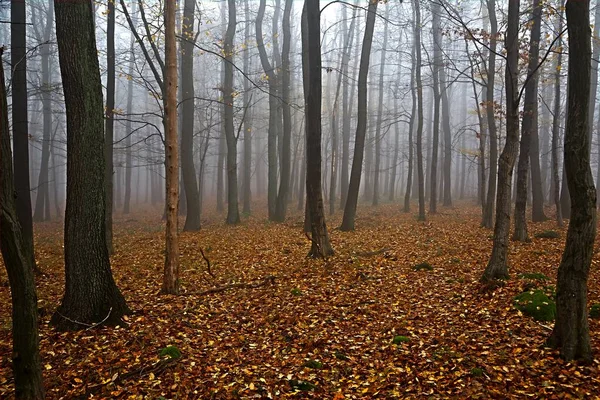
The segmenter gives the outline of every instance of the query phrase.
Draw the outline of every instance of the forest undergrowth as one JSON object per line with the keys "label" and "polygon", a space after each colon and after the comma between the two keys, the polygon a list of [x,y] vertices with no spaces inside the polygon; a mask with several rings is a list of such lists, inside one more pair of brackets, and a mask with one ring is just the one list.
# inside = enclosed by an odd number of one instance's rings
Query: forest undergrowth
{"label": "forest undergrowth", "polygon": [[[425,222],[418,222],[415,213],[402,214],[396,205],[360,208],[355,232],[340,232],[341,212],[327,219],[335,255],[326,260],[305,258],[311,243],[302,231],[303,219],[301,213],[292,214],[284,224],[269,223],[261,212],[245,218],[240,226],[225,226],[220,216],[204,221],[202,231],[180,235],[182,296],[160,295],[164,257],[164,227],[157,210],[115,217],[115,253],[111,259],[114,276],[133,312],[118,328],[95,328],[74,332],[56,332],[47,323],[61,300],[64,284],[62,222],[39,223],[36,227],[36,257],[43,274],[37,278],[44,381],[48,398],[201,399],[272,398],[586,398],[600,394],[600,319],[590,319],[590,330],[595,359],[590,365],[563,362],[544,344],[554,322],[533,320],[515,308],[514,297],[525,291],[539,288],[552,292],[567,230],[556,228],[555,222],[529,223],[531,243],[510,242],[509,262],[510,280],[494,289],[478,283],[492,248],[492,231],[479,227],[480,209],[465,205],[445,209]],[[14,389],[11,370],[10,292],[4,267],[0,271],[0,399],[9,396]],[[589,306],[600,302],[599,247],[597,241],[589,282]]]}

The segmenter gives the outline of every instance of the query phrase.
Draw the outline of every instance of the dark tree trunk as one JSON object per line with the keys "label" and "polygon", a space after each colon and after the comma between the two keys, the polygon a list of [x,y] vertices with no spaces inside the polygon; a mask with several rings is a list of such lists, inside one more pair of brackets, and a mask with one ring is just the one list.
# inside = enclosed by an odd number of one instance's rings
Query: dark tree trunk
{"label": "dark tree trunk", "polygon": [[119,324],[123,315],[130,311],[113,279],[106,242],[105,221],[105,171],[102,92],[93,21],[93,8],[90,2],[69,3],[61,0],[55,0],[56,32],[67,119],[67,202],[65,216],[65,271],[66,278],[65,293],[60,306],[52,317],[51,324],[60,329],[83,329],[92,324]]}
{"label": "dark tree trunk", "polygon": [[292,126],[290,100],[290,55],[291,39],[290,17],[293,4],[293,0],[285,0],[282,28],[283,28],[283,42],[281,68],[281,102],[283,122],[281,150],[281,160],[280,183],[277,197],[274,221],[284,222],[286,216],[290,186],[291,152],[291,136]]}
{"label": "dark tree trunk", "polygon": [[422,147],[423,125],[423,93],[421,75],[421,29],[418,28],[421,26],[421,17],[419,1],[415,1],[414,5],[415,23],[414,36],[416,51],[415,76],[415,83],[417,90],[417,136],[416,140],[417,160],[418,197],[419,205],[418,221],[423,221],[426,219],[425,212],[425,189],[423,169],[423,154]]}
{"label": "dark tree trunk", "polygon": [[[365,140],[367,124],[367,83],[371,49],[378,1],[374,0],[370,0],[367,15],[367,19],[362,48],[358,81],[357,126],[353,160],[349,185],[344,212],[343,219],[340,229],[343,231],[352,231],[355,227],[356,208],[357,208],[365,145]],[[310,145],[309,141],[306,146]]]}
{"label": "dark tree trunk", "polygon": [[[252,163],[252,126],[250,112],[248,114],[244,120],[244,133],[243,138],[244,142],[243,163],[243,212],[248,215],[251,213],[251,183],[252,173],[251,169]],[[249,5],[249,0],[245,0],[245,16],[246,20],[244,30],[244,41],[249,44],[250,38],[250,23],[251,21]],[[243,65],[244,73],[250,73],[250,50],[246,47],[243,58]],[[244,79],[244,92],[243,101],[249,108],[250,96],[250,83],[248,79]]]}
{"label": "dark tree trunk", "polygon": [[408,150],[409,154],[408,163],[408,168],[406,188],[404,200],[403,212],[407,213],[410,212],[410,199],[414,176],[413,168],[414,164],[414,157],[413,153],[414,147],[413,140],[414,122],[416,117],[417,107],[417,91],[418,89],[415,84],[415,78],[416,62],[415,58],[416,48],[416,44],[413,40],[411,63],[411,98],[412,102],[411,113],[408,130]]}
{"label": "dark tree trunk", "polygon": [[518,92],[518,64],[519,54],[518,41],[520,0],[509,1],[507,23],[507,30],[505,40],[505,46],[507,50],[507,57],[505,73],[505,84],[507,106],[506,117],[506,141],[499,160],[497,204],[492,254],[482,277],[482,281],[489,281],[495,279],[508,279],[507,256],[510,225],[511,191],[513,169],[519,146],[519,115]]}
{"label": "dark tree trunk", "polygon": [[233,44],[234,40],[236,25],[236,15],[235,0],[228,0],[228,27],[225,35],[223,51],[225,55],[224,64],[223,103],[224,101],[224,129],[227,145],[227,187],[228,209],[226,223],[231,225],[240,223],[238,203],[237,161],[237,138],[234,131],[233,110],[233,62],[234,48]]}
{"label": "dark tree trunk", "polygon": [[195,112],[194,63],[193,55],[195,38],[194,25],[194,18],[196,2],[192,0],[185,0],[184,5],[182,27],[181,54],[181,81],[182,85],[181,92],[182,99],[181,112],[181,166],[186,208],[186,218],[183,231],[196,231],[200,229],[200,204],[194,164],[194,130]]}
{"label": "dark tree trunk", "polygon": [[13,162],[17,217],[22,230],[23,248],[26,257],[30,258],[29,265],[36,269],[34,252],[32,211],[30,191],[29,144],[28,119],[27,74],[26,21],[26,1],[11,0],[11,67],[13,72],[12,79],[12,112],[13,146],[14,158]]}
{"label": "dark tree trunk", "polygon": [[[9,280],[12,303],[12,336],[13,340],[12,363],[16,399],[45,399],[44,393],[39,346],[37,300],[31,258],[24,247],[20,224],[17,219],[16,211],[14,179],[11,162],[10,137],[8,119],[8,112],[3,65],[0,65],[0,248]],[[0,58],[4,50],[0,49]]]}
{"label": "dark tree trunk", "polygon": [[431,158],[430,163],[431,167],[429,185],[430,183],[429,214],[437,214],[437,194],[438,196],[437,187],[439,138],[440,114],[440,87],[439,80],[440,68],[442,61],[441,48],[440,7],[438,1],[432,3],[432,10],[433,50],[433,63],[432,67],[433,89],[433,99],[434,111],[433,122],[432,139]]}
{"label": "dark tree trunk", "polygon": [[321,185],[321,122],[322,88],[320,36],[320,15],[319,0],[306,0],[303,11],[302,27],[303,74],[306,114],[306,177],[307,207],[311,225],[312,243],[308,256],[325,258],[333,254],[333,249],[330,244],[324,214],[324,208]]}
{"label": "dark tree trunk", "polygon": [[115,12],[114,1],[107,2],[107,80],[105,122],[105,128],[104,153],[106,166],[105,175],[105,188],[104,193],[106,206],[105,207],[106,244],[109,254],[113,254],[113,208],[114,204],[113,193],[113,186],[114,163],[113,157],[114,125],[115,91]]}
{"label": "dark tree trunk", "polygon": [[565,247],[558,272],[556,298],[556,322],[549,343],[560,350],[561,357],[568,361],[579,359],[590,362],[592,358],[588,321],[587,296],[587,284],[596,233],[596,192],[590,165],[589,106],[590,98],[591,40],[589,24],[589,0],[568,0],[566,6],[569,51],[568,96],[568,115],[566,124],[564,157],[568,183],[571,196],[571,218],[568,229]]}
{"label": "dark tree trunk", "polygon": [[514,214],[514,231],[512,240],[529,242],[530,240],[527,230],[526,208],[527,203],[529,172],[530,152],[533,131],[538,129],[536,122],[538,109],[538,75],[537,73],[539,53],[539,43],[541,32],[541,14],[542,12],[540,0],[533,0],[532,15],[531,20],[533,24],[531,31],[529,46],[529,59],[526,84],[525,89],[524,106],[522,124],[522,129],[517,170],[517,178],[516,187],[517,193]]}
{"label": "dark tree trunk", "polygon": [[[489,133],[490,146],[489,159],[489,174],[487,195],[482,222],[482,225],[487,228],[494,226],[494,203],[496,198],[498,165],[498,141],[497,130],[495,120],[495,106],[494,95],[495,75],[496,61],[497,29],[496,6],[495,0],[487,0],[487,5],[491,28],[489,45],[490,49],[488,62],[486,92],[486,104],[487,126]],[[514,88],[515,92],[518,89]]]}
{"label": "dark tree trunk", "polygon": [[442,124],[444,141],[443,176],[443,206],[452,206],[451,184],[452,174],[452,141],[450,121],[450,116],[448,94],[449,87],[447,87],[446,74],[446,67],[442,64],[440,68],[439,74],[441,90],[442,120]]}

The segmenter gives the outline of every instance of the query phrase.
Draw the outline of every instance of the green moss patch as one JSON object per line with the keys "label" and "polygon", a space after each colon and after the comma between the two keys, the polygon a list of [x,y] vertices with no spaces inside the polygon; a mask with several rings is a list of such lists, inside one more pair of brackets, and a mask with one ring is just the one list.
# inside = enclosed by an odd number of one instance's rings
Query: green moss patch
{"label": "green moss patch", "polygon": [[291,291],[291,294],[295,296],[300,296],[302,295],[302,291],[301,290],[297,288],[293,288]]}
{"label": "green moss patch", "polygon": [[556,311],[556,303],[542,290],[538,289],[524,292],[514,298],[515,307],[526,315],[533,317],[536,321],[552,321],[555,319]]}
{"label": "green moss patch", "polygon": [[169,357],[173,359],[177,359],[181,357],[181,355],[182,355],[180,351],[177,347],[170,345],[160,350],[159,355],[162,357]]}
{"label": "green moss patch", "polygon": [[599,303],[595,303],[591,305],[589,313],[589,317],[593,319],[600,319],[600,305]]}
{"label": "green moss patch", "polygon": [[307,391],[311,391],[315,389],[316,387],[315,385],[309,382],[301,380],[288,380],[289,384],[292,389],[292,390]]}
{"label": "green moss patch", "polygon": [[324,364],[316,360],[307,360],[304,364],[303,366],[306,368],[315,369],[322,369]]}
{"label": "green moss patch", "polygon": [[434,269],[432,265],[427,262],[423,262],[413,266],[413,270],[416,271],[422,271],[424,270],[428,271],[432,271]]}
{"label": "green moss patch", "polygon": [[479,377],[483,376],[484,372],[483,369],[475,367],[471,369],[471,375],[475,377]]}
{"label": "green moss patch", "polygon": [[551,279],[543,273],[536,272],[533,272],[531,273],[524,273],[518,275],[520,279],[537,280],[546,281]]}
{"label": "green moss patch", "polygon": [[398,345],[402,345],[400,344],[404,343],[410,342],[411,339],[409,337],[400,335],[396,335],[398,336],[394,336],[393,340],[393,344]]}

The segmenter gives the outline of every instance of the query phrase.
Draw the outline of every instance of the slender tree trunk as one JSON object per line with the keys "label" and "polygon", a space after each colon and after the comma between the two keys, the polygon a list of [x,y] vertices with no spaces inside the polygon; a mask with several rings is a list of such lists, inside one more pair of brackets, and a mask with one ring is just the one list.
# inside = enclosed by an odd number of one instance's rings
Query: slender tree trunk
{"label": "slender tree trunk", "polygon": [[[408,130],[408,152],[409,150],[408,166],[407,181],[405,194],[403,211],[406,213],[410,212],[410,203],[411,191],[413,184],[413,171],[414,161],[413,148],[414,150],[413,138],[414,124],[417,111],[417,89],[415,82],[416,62],[415,57],[417,49],[416,48],[416,39],[412,44],[411,77],[411,98],[412,104],[411,113]],[[414,29],[414,23],[413,25],[413,31]]]}
{"label": "slender tree trunk", "polygon": [[448,93],[449,87],[447,87],[446,74],[446,69],[443,63],[440,67],[439,75],[441,90],[442,120],[442,124],[444,136],[444,148],[443,171],[443,206],[452,206],[451,186],[452,168],[452,142]]}
{"label": "slender tree trunk", "polygon": [[592,358],[588,320],[587,297],[587,286],[596,233],[596,194],[590,164],[590,154],[589,117],[591,58],[589,19],[589,0],[578,1],[568,0],[566,6],[569,51],[568,96],[568,113],[565,136],[565,165],[571,198],[571,218],[568,229],[565,247],[558,272],[556,298],[556,322],[549,343],[560,350],[561,357],[568,361],[579,359],[591,362]]}
{"label": "slender tree trunk", "polygon": [[432,10],[433,50],[433,64],[432,68],[433,82],[433,98],[434,110],[433,125],[432,148],[430,164],[431,164],[430,177],[430,191],[429,214],[437,214],[437,188],[439,137],[440,115],[440,85],[439,81],[440,69],[442,61],[441,48],[440,7],[438,1],[432,3]]}
{"label": "slender tree trunk", "polygon": [[333,249],[330,244],[324,214],[324,208],[321,190],[321,117],[322,91],[320,33],[320,15],[319,0],[305,0],[302,25],[303,62],[306,117],[307,168],[306,179],[307,203],[311,223],[312,243],[309,256],[325,258],[333,254]]}
{"label": "slender tree trunk", "polygon": [[507,30],[505,40],[505,46],[507,50],[507,57],[505,73],[505,85],[507,106],[506,117],[506,141],[499,160],[497,206],[492,254],[482,277],[482,281],[489,281],[495,279],[508,279],[507,255],[510,224],[511,190],[513,169],[519,146],[519,115],[518,92],[518,73],[519,45],[518,37],[519,27],[519,14],[520,0],[509,1],[507,21]]}
{"label": "slender tree trunk", "polygon": [[421,26],[421,17],[419,1],[415,1],[414,5],[415,23],[414,36],[416,51],[415,82],[417,90],[417,136],[416,140],[417,160],[418,197],[419,205],[418,221],[425,221],[425,198],[424,187],[423,160],[422,142],[423,130],[423,92],[421,76],[421,29],[418,28]]}
{"label": "slender tree trunk", "polygon": [[106,224],[106,244],[109,254],[113,254],[113,227],[113,208],[114,204],[113,193],[113,185],[114,163],[113,157],[114,125],[115,91],[115,12],[114,1],[107,2],[107,78],[105,128],[105,148],[104,152],[106,161],[105,182],[105,192],[106,212],[105,216]]}
{"label": "slender tree trunk", "polygon": [[67,197],[64,238],[66,286],[63,298],[50,323],[61,330],[86,328],[91,324],[120,324],[122,316],[130,311],[113,279],[106,241],[105,213],[106,205],[104,194],[106,177],[104,148],[102,91],[93,20],[93,5],[89,2],[67,3],[61,0],[55,0],[56,32],[67,119]]}
{"label": "slender tree trunk", "polygon": [[[126,162],[125,191],[123,209],[123,214],[129,214],[131,202],[131,185],[133,165],[132,160],[132,124],[131,120],[133,111],[133,94],[134,90],[133,81],[133,75],[135,71],[135,64],[133,55],[135,50],[135,38],[132,33],[130,36],[130,57],[128,70],[127,99],[126,112],[127,116],[127,120],[125,124],[126,144]],[[136,3],[132,1],[132,13],[136,15]],[[137,182],[139,183],[139,172]],[[140,194],[137,190],[135,194]]]}
{"label": "slender tree trunk", "polygon": [[[12,303],[12,368],[14,380],[16,399],[45,399],[39,346],[37,299],[31,259],[24,247],[23,239],[16,212],[14,179],[11,161],[10,138],[8,118],[8,110],[5,85],[4,68],[0,64],[0,248],[9,281]],[[0,58],[4,50],[0,49]]]}
{"label": "slender tree trunk", "polygon": [[532,16],[531,20],[533,24],[530,35],[529,52],[529,61],[527,75],[528,79],[525,89],[524,107],[522,123],[522,129],[520,145],[519,158],[517,169],[517,180],[516,187],[517,193],[514,214],[514,231],[512,240],[529,242],[530,240],[527,230],[526,210],[528,189],[529,168],[531,143],[534,129],[537,130],[537,125],[535,122],[538,110],[538,86],[537,71],[539,60],[539,42],[541,34],[541,0],[533,0]]}
{"label": "slender tree trunk", "polygon": [[342,224],[340,228],[343,231],[354,231],[356,211],[358,200],[362,170],[367,122],[367,84],[370,55],[378,1],[374,0],[370,0],[367,15],[367,19],[362,48],[358,81],[357,126],[353,160],[348,192],[344,212]]}
{"label": "slender tree trunk", "polygon": [[[244,133],[243,138],[244,142],[243,185],[243,212],[249,215],[251,212],[251,183],[252,173],[251,169],[252,163],[252,125],[250,111],[248,109],[248,114],[244,120]],[[246,20],[244,30],[244,39],[246,46],[243,58],[243,65],[244,73],[250,73],[250,51],[248,47],[250,40],[250,23],[251,19],[249,5],[250,0],[245,0],[244,4],[245,10],[245,16]],[[250,96],[250,83],[248,79],[244,79],[244,92],[243,101],[249,108]]]}
{"label": "slender tree trunk", "polygon": [[30,190],[29,143],[28,120],[27,72],[26,23],[26,1],[11,0],[11,67],[13,72],[12,79],[12,112],[13,146],[14,157],[13,162],[17,217],[22,230],[23,248],[26,257],[30,258],[29,265],[36,269],[34,250],[33,231],[33,223]]}
{"label": "slender tree trunk", "polygon": [[179,294],[179,271],[178,214],[179,190],[179,161],[177,133],[177,51],[175,33],[175,22],[176,4],[170,1],[166,1],[164,7],[165,41],[165,91],[164,106],[166,190],[166,248],[162,292],[166,294]]}

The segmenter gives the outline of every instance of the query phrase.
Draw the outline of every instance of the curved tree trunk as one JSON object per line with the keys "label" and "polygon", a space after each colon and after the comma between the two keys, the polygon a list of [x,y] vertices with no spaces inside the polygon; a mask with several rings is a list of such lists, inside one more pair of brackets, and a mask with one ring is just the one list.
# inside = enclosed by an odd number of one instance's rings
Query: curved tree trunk
{"label": "curved tree trunk", "polygon": [[512,175],[519,145],[519,115],[518,92],[518,62],[519,54],[518,41],[520,0],[512,0],[508,5],[507,30],[505,40],[505,46],[507,50],[507,57],[505,75],[506,86],[505,84],[507,106],[506,117],[506,141],[499,160],[497,204],[492,254],[482,277],[483,282],[495,279],[508,279],[507,259],[510,219]]}
{"label": "curved tree trunk", "polygon": [[[10,147],[10,136],[8,118],[8,110],[5,85],[4,68],[0,64],[0,248],[9,280],[12,303],[12,338],[13,342],[12,363],[16,399],[45,399],[44,393],[39,345],[37,305],[37,299],[31,259],[25,251],[21,230],[16,213],[14,178],[11,164],[12,158]],[[0,58],[4,50],[0,49]]]}
{"label": "curved tree trunk", "polygon": [[580,359],[591,362],[592,358],[588,321],[587,298],[587,284],[596,233],[596,194],[590,164],[589,110],[591,57],[589,19],[589,0],[578,1],[568,0],[566,6],[569,52],[569,68],[568,113],[565,137],[565,165],[571,198],[571,215],[564,252],[558,272],[556,298],[556,322],[549,343],[560,350],[561,357],[568,361],[575,359]]}
{"label": "curved tree trunk", "polygon": [[93,8],[90,2],[71,3],[55,0],[56,32],[67,119],[67,201],[65,215],[65,229],[64,238],[66,283],[64,297],[50,322],[59,329],[82,329],[96,323],[119,324],[123,315],[130,311],[113,279],[106,242],[105,223],[105,171],[102,92],[93,21]]}
{"label": "curved tree trunk", "polygon": [[374,0],[370,0],[367,15],[366,25],[361,54],[358,82],[357,126],[353,160],[349,185],[344,211],[343,220],[340,229],[343,231],[350,231],[354,230],[362,170],[362,165],[364,156],[365,140],[367,124],[367,85],[371,48],[376,17],[376,13],[378,1]]}

